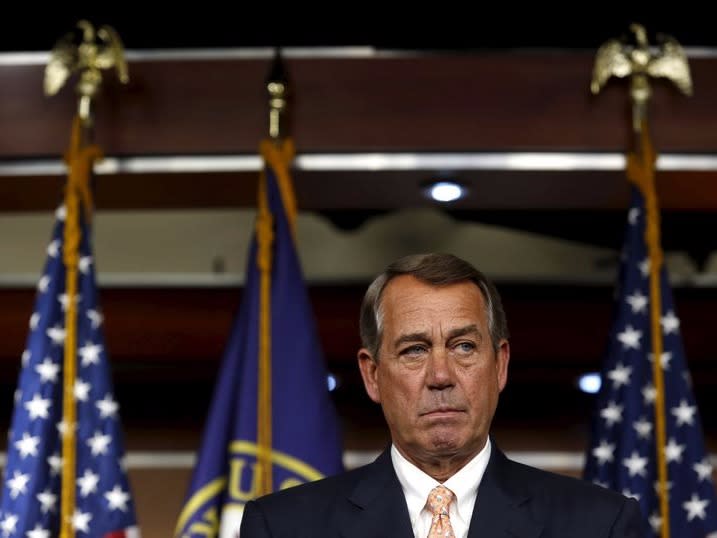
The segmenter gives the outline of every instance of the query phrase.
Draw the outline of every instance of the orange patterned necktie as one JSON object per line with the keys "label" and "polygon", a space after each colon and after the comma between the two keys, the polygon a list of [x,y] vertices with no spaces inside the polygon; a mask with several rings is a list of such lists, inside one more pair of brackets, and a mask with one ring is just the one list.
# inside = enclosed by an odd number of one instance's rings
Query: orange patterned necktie
{"label": "orange patterned necktie", "polygon": [[429,494],[426,505],[432,516],[431,526],[427,538],[456,538],[452,528],[449,516],[449,505],[454,500],[455,496],[453,492],[441,485],[433,489]]}

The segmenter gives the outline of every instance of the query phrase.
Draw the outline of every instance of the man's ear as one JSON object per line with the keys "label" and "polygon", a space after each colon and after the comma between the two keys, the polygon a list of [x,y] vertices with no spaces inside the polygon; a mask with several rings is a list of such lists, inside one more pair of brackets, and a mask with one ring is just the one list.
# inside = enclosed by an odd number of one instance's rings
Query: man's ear
{"label": "man's ear", "polygon": [[363,348],[358,351],[358,363],[366,391],[369,397],[376,403],[381,403],[379,386],[377,381],[378,371],[378,363],[367,349]]}
{"label": "man's ear", "polygon": [[508,368],[510,357],[510,346],[508,340],[503,339],[500,343],[496,355],[496,362],[499,391],[502,391],[507,382],[508,372]]}

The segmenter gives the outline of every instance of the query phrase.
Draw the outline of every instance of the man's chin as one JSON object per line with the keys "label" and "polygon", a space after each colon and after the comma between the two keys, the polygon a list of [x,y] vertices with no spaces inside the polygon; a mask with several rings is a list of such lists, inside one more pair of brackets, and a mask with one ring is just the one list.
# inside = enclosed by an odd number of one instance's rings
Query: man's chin
{"label": "man's chin", "polygon": [[449,458],[453,456],[458,456],[466,454],[471,454],[479,452],[483,445],[466,426],[459,428],[446,425],[443,425],[432,428],[426,432],[425,442],[424,446],[430,450],[436,456]]}
{"label": "man's chin", "polygon": [[454,428],[442,427],[437,427],[432,429],[429,433],[427,446],[431,447],[435,453],[439,453],[444,456],[450,456],[459,452],[465,443],[465,437],[458,431]]}

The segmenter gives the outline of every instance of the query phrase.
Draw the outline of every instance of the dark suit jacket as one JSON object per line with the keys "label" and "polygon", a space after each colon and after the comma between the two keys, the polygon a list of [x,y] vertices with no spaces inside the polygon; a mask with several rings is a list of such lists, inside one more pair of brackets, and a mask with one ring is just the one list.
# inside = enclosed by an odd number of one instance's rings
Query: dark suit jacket
{"label": "dark suit jacket", "polygon": [[[638,503],[606,489],[575,479],[546,472],[511,461],[493,445],[490,460],[480,485],[468,533],[468,538],[636,538],[645,536],[643,521]],[[295,487],[249,502],[245,507],[239,538],[414,538],[404,495],[391,461],[390,451],[386,450],[373,463],[361,468],[316,482]]]}

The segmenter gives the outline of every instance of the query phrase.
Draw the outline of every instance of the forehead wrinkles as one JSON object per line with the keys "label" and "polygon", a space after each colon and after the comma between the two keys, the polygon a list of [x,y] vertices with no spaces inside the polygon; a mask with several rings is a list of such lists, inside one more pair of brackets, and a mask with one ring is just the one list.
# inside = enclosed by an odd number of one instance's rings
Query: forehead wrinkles
{"label": "forehead wrinkles", "polygon": [[442,286],[434,286],[421,282],[410,276],[402,275],[389,282],[381,295],[376,312],[378,336],[376,355],[381,347],[392,344],[386,338],[386,331],[390,332],[389,340],[394,340],[404,334],[434,330],[434,326],[440,327],[441,332],[475,323],[483,337],[489,332],[488,320],[483,295],[480,289],[471,282],[463,282]]}
{"label": "forehead wrinkles", "polygon": [[482,335],[485,330],[484,321],[476,317],[475,312],[469,308],[457,307],[459,308],[404,308],[390,314],[386,321],[392,337],[401,337],[407,334],[422,334],[427,337],[445,339],[458,331],[464,330],[468,327],[473,327],[472,333]]}

